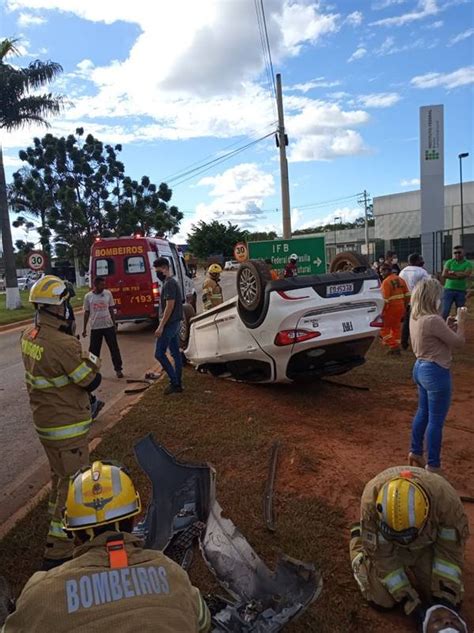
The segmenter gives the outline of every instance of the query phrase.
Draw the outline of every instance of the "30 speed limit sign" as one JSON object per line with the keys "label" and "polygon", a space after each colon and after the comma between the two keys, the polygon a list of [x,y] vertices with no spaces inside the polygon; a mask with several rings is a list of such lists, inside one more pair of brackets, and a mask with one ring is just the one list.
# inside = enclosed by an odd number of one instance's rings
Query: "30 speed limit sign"
{"label": "30 speed limit sign", "polygon": [[28,254],[27,263],[29,268],[35,271],[44,270],[46,262],[46,258],[45,254],[41,251],[33,251]]}
{"label": "30 speed limit sign", "polygon": [[242,262],[247,261],[248,259],[248,249],[246,244],[242,242],[240,242],[235,245],[234,250],[234,256],[237,261]]}

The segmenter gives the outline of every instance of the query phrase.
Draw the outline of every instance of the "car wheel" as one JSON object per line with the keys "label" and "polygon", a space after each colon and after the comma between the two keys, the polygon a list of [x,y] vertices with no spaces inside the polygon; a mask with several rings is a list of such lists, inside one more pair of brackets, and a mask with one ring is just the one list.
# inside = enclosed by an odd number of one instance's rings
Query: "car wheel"
{"label": "car wheel", "polygon": [[370,266],[367,257],[356,252],[352,251],[338,253],[332,261],[331,260],[329,271],[334,272],[357,271],[361,272],[370,268]]}
{"label": "car wheel", "polygon": [[179,334],[180,342],[180,346],[183,350],[187,347],[189,339],[190,333],[190,323],[191,319],[195,316],[195,311],[191,304],[183,304],[183,317],[181,323]]}
{"label": "car wheel", "polygon": [[265,287],[267,282],[271,281],[271,275],[268,266],[264,263],[257,260],[250,260],[240,265],[237,275],[237,288],[239,304],[244,309],[249,312],[259,311],[263,303]]}

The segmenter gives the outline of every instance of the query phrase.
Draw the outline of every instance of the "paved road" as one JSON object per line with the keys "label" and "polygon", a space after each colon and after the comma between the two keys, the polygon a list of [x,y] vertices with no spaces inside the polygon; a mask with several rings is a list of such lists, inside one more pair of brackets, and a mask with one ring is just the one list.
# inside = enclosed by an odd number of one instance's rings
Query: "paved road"
{"label": "paved road", "polygon": [[[0,491],[0,524],[21,506],[43,486],[48,475],[44,453],[33,429],[26,388],[24,382],[24,373],[19,346],[19,339],[22,328],[0,334]],[[148,324],[126,324],[119,327],[119,343],[123,357],[125,379],[116,379],[108,350],[104,345],[103,352],[103,381],[97,394],[108,403],[117,402],[124,390],[126,378],[142,378],[145,372],[155,364],[153,353],[153,328]],[[222,282],[225,299],[231,298],[234,294],[236,273],[228,272],[223,275]],[[198,291],[198,310],[201,310],[200,291],[202,284],[202,275],[196,279],[196,287]],[[82,316],[78,314],[78,332],[82,330]],[[88,339],[83,339],[84,349],[88,344]]]}

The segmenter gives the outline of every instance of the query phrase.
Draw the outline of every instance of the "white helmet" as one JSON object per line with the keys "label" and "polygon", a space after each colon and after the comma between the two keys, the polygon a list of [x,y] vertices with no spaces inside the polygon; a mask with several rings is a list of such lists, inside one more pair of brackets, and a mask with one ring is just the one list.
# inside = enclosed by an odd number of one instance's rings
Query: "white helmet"
{"label": "white helmet", "polygon": [[297,261],[298,260],[298,256],[296,254],[292,254],[289,259],[291,260],[289,261],[293,260]]}

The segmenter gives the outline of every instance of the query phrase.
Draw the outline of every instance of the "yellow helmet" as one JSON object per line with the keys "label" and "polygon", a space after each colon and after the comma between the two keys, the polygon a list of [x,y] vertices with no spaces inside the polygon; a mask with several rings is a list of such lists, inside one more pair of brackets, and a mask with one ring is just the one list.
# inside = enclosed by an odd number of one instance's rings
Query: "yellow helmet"
{"label": "yellow helmet", "polygon": [[218,274],[222,273],[222,268],[219,264],[215,263],[210,265],[207,272],[209,273],[207,274]]}
{"label": "yellow helmet", "polygon": [[96,461],[92,465],[81,470],[70,480],[64,516],[64,529],[72,531],[83,530],[117,522],[135,515],[141,511],[141,503],[139,494],[126,470],[122,467],[111,462]]}
{"label": "yellow helmet", "polygon": [[412,472],[407,470],[384,484],[378,493],[376,507],[379,519],[379,525],[382,535],[388,540],[397,541],[403,544],[407,544],[415,540],[425,524],[429,513],[430,503],[428,496],[423,488],[418,482],[414,481]]}
{"label": "yellow helmet", "polygon": [[49,305],[59,305],[63,303],[68,296],[68,292],[65,284],[59,277],[52,275],[46,275],[42,277],[31,287],[29,297],[29,302],[33,303]]}

